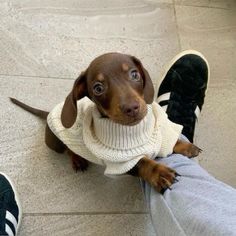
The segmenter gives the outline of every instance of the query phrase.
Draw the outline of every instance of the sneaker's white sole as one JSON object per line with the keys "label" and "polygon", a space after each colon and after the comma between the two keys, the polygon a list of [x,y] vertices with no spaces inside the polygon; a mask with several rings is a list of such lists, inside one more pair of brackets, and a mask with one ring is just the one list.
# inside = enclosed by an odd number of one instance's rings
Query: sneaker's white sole
{"label": "sneaker's white sole", "polygon": [[21,224],[22,218],[22,209],[21,204],[19,198],[19,196],[14,184],[13,183],[9,176],[8,176],[4,173],[0,172],[0,174],[4,176],[7,179],[11,186],[13,190],[15,195],[15,199],[19,210],[18,222],[16,230],[16,235],[17,235]]}
{"label": "sneaker's white sole", "polygon": [[208,87],[208,86],[210,78],[210,67],[208,62],[204,55],[198,51],[194,50],[187,50],[183,51],[176,55],[164,68],[164,72],[157,84],[158,84],[157,89],[158,92],[159,88],[167,73],[176,61],[180,59],[182,57],[188,54],[191,54],[196,55],[200,57],[206,62],[208,69],[208,79],[206,91],[207,93]]}

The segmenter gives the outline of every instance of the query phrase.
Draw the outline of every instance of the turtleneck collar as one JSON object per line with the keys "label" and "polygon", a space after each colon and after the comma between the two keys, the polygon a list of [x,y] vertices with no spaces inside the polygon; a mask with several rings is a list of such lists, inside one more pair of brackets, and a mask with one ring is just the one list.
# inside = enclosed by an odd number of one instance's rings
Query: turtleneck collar
{"label": "turtleneck collar", "polygon": [[135,148],[143,145],[148,142],[150,137],[151,137],[154,130],[155,124],[155,118],[152,109],[151,105],[148,105],[147,110],[147,114],[137,125],[131,126],[122,125],[114,122],[111,119],[102,117],[95,105],[93,108],[92,117],[93,123],[93,127],[92,127],[94,134],[99,142],[106,146],[110,148],[115,149],[125,150]]}

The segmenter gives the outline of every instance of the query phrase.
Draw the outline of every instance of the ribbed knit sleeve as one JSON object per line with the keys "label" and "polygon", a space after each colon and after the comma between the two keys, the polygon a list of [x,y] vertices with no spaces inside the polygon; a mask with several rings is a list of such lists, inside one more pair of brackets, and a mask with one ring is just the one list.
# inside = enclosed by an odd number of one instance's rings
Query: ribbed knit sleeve
{"label": "ribbed knit sleeve", "polygon": [[85,145],[83,139],[83,127],[84,117],[87,112],[91,110],[90,108],[94,106],[93,102],[86,97],[85,97],[77,101],[77,116],[76,120],[74,124],[71,128],[68,129],[63,126],[61,120],[61,114],[64,103],[64,102],[61,103],[54,107],[54,108],[49,114],[47,118],[47,122],[49,127],[54,134],[72,151],[78,155],[92,162],[97,164],[104,165],[103,161],[95,156],[93,153],[91,153]]}

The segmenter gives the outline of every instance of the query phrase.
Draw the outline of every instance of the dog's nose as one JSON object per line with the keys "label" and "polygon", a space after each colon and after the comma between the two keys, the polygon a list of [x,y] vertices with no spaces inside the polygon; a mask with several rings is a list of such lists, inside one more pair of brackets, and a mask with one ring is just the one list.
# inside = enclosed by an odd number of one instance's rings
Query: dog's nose
{"label": "dog's nose", "polygon": [[123,113],[131,117],[133,117],[137,116],[139,112],[140,106],[138,102],[133,102],[128,104],[127,104],[122,107],[122,109]]}

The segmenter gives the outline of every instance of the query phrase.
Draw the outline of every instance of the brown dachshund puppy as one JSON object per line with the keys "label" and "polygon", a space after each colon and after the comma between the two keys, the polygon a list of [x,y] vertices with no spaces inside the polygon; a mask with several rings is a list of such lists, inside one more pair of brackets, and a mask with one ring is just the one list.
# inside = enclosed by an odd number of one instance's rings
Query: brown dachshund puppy
{"label": "brown dachshund puppy", "polygon": [[[128,126],[132,126],[137,124],[144,118],[147,113],[147,104],[152,104],[154,97],[154,90],[152,82],[148,73],[139,60],[132,56],[116,53],[107,53],[95,59],[89,66],[86,71],[82,73],[74,83],[73,89],[67,97],[64,104],[61,115],[61,121],[64,127],[68,128],[72,127],[77,117],[77,100],[86,96],[94,102],[102,116],[106,117],[117,123]],[[146,156],[139,160],[135,167],[128,173],[140,177],[151,184],[156,190],[160,192],[171,186],[176,179],[177,173],[172,169],[162,164],[158,163]],[[74,170],[86,170],[88,165],[88,161],[72,152],[62,141],[57,138],[47,124],[46,129],[45,141],[48,147],[59,153],[67,152],[71,158]],[[191,143],[178,140],[174,147],[173,152],[182,154],[189,157],[197,156],[201,150]],[[26,105],[15,99],[11,98],[11,101],[28,111],[42,118],[46,119],[49,113],[44,111],[33,108]]]}

